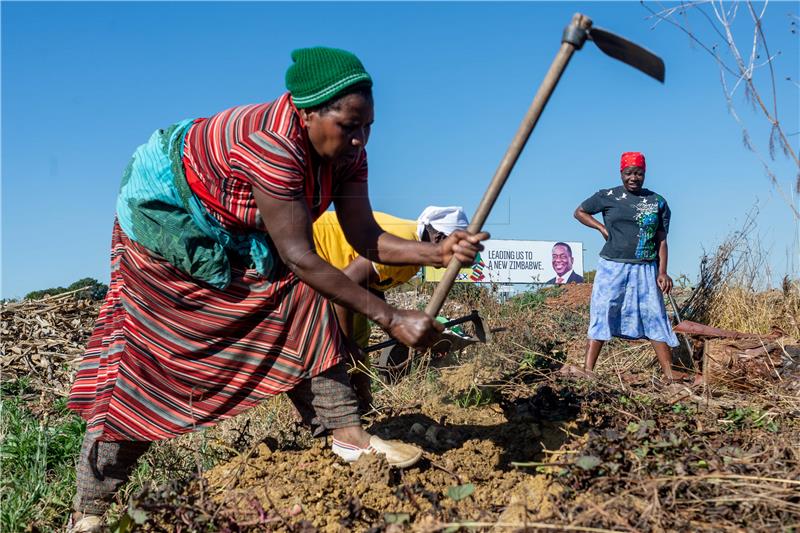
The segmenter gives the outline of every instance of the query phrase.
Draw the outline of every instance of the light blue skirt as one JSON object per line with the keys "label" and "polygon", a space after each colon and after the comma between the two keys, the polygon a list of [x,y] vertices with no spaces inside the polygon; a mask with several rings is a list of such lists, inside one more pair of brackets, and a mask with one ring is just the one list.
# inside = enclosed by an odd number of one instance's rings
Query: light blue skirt
{"label": "light blue skirt", "polygon": [[592,293],[588,334],[588,339],[606,341],[614,337],[629,339],[645,339],[664,342],[673,347],[679,344],[668,319],[662,294],[657,284],[657,269],[656,262],[637,264],[615,262],[600,258],[595,276]]}

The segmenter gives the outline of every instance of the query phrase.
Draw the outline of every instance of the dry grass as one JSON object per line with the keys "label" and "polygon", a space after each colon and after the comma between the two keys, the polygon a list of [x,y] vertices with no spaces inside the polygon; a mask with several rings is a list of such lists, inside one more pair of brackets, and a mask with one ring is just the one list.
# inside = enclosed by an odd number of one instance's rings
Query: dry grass
{"label": "dry grass", "polygon": [[753,208],[746,216],[741,229],[731,232],[713,252],[705,253],[700,261],[700,278],[689,296],[682,305],[681,314],[683,318],[718,327],[753,333],[768,334],[777,329],[791,337],[800,339],[800,280],[786,276],[781,281],[779,288],[775,288],[775,280],[769,266],[770,251],[765,248],[757,233],[757,209]]}
{"label": "dry grass", "polygon": [[751,288],[727,284],[723,285],[716,293],[709,306],[709,323],[717,327],[751,333],[768,334],[777,329],[791,337],[800,338],[800,282],[785,279],[782,289],[774,289],[762,292],[757,292]]}

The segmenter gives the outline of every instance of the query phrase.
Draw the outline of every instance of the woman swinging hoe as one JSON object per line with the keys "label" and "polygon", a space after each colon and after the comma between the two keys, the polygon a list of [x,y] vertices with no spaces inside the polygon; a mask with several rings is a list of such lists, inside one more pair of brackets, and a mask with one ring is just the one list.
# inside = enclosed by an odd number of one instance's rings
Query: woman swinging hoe
{"label": "woman swinging hoe", "polygon": [[182,121],[154,133],[148,142],[137,149],[123,176],[112,238],[110,287],[71,391],[69,406],[87,420],[87,432],[79,459],[72,531],[97,531],[112,497],[152,442],[208,427],[248,409],[271,395],[285,392],[317,434],[332,432],[334,453],[349,462],[366,453],[383,453],[390,464],[407,468],[422,456],[419,447],[371,436],[361,428],[357,400],[343,365],[346,352],[331,301],[368,317],[402,343],[420,348],[433,343],[442,326],[424,313],[393,308],[319,257],[313,245],[312,224],[332,203],[347,239],[360,255],[381,264],[447,265],[452,257],[470,265],[488,235],[456,230],[440,243],[401,239],[382,230],[374,219],[368,198],[366,146],[373,121],[372,80],[360,61],[348,51],[321,47],[295,50],[285,79],[288,92],[269,103],[234,107],[207,118]]}

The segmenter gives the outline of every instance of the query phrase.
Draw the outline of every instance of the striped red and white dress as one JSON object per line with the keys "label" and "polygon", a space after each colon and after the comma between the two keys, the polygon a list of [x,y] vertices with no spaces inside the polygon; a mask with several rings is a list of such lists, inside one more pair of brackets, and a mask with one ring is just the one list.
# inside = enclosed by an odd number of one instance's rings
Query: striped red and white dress
{"label": "striped red and white dress", "polygon": [[[160,440],[209,426],[253,406],[267,397],[290,389],[301,380],[315,376],[339,362],[343,353],[338,327],[328,301],[279,263],[269,280],[242,264],[232,264],[232,283],[224,291],[196,281],[128,238],[115,222],[112,239],[110,287],[74,382],[68,405],[87,420],[88,430],[101,433],[99,440]],[[186,136],[183,161],[189,184],[213,216],[229,229],[265,229],[252,194],[253,186],[278,199],[304,198],[315,220],[330,205],[338,185],[350,180],[367,180],[366,154],[348,168],[335,169],[313,157],[302,122],[287,93],[272,103],[236,107],[194,123]]]}

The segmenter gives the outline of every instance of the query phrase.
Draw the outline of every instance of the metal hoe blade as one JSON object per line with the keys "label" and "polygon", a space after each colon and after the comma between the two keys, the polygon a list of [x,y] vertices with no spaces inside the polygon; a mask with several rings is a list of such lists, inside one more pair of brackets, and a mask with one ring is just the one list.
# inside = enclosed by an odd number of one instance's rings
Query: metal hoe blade
{"label": "metal hoe blade", "polygon": [[597,27],[592,27],[588,32],[588,38],[594,42],[604,53],[629,65],[639,70],[663,83],[665,79],[665,66],[662,59],[648,50],[620,36]]}

